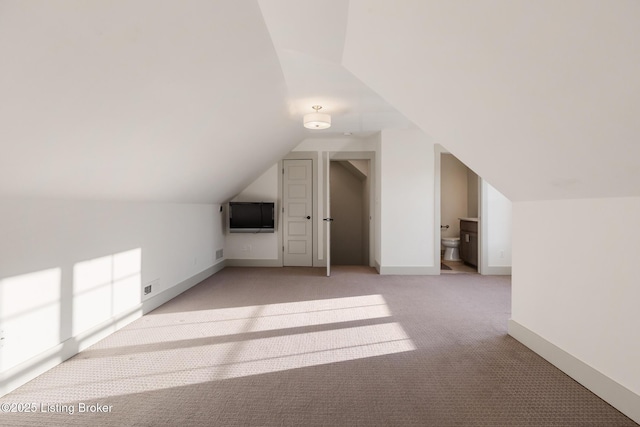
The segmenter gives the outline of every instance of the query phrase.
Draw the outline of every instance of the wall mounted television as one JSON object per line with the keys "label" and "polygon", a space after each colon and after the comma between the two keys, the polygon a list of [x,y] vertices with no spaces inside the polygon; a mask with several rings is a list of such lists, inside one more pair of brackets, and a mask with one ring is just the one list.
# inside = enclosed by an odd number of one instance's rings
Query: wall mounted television
{"label": "wall mounted television", "polygon": [[229,202],[229,232],[234,233],[273,233],[275,230],[275,206],[274,202]]}

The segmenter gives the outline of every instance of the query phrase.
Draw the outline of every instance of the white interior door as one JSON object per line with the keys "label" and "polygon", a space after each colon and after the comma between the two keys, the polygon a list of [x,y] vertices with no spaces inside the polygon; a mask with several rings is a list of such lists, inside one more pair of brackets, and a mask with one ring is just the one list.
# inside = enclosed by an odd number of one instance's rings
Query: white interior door
{"label": "white interior door", "polygon": [[312,178],[312,160],[283,160],[283,266],[312,266],[313,262],[312,245],[312,215],[313,211]]}

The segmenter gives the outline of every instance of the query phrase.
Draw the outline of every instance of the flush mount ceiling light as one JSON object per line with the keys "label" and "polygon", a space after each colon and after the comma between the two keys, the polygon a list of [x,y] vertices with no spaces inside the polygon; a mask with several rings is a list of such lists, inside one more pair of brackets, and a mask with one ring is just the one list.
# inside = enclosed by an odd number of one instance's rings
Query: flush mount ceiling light
{"label": "flush mount ceiling light", "polygon": [[311,113],[304,115],[303,123],[305,128],[312,129],[328,129],[331,125],[331,118],[329,114],[325,114],[317,112],[323,107],[319,105],[315,105],[312,107],[315,111],[315,113]]}

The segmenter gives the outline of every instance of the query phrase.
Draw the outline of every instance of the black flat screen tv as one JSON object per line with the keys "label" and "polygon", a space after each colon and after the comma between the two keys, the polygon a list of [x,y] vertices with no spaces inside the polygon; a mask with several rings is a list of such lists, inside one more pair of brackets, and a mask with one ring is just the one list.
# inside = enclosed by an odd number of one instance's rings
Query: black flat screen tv
{"label": "black flat screen tv", "polygon": [[275,229],[275,208],[273,202],[229,202],[229,231],[232,233],[273,233]]}

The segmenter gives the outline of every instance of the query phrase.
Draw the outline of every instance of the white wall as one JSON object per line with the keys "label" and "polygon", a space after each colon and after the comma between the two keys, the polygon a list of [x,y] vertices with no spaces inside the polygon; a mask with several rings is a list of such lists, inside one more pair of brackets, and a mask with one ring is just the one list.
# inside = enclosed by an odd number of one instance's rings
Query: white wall
{"label": "white wall", "polygon": [[233,199],[233,201],[255,202],[257,201],[276,202],[275,210],[276,212],[276,229],[274,233],[227,233],[225,241],[225,257],[228,259],[247,259],[278,260],[278,234],[280,231],[278,227],[280,210],[281,203],[278,199],[278,165],[274,164],[252,183]]}
{"label": "white wall", "polygon": [[435,146],[428,136],[420,130],[386,130],[381,133],[380,165],[381,189],[380,199],[381,215],[381,245],[380,270],[381,274],[439,274],[440,265],[434,265],[436,257],[434,252],[436,236],[434,232],[435,202]]}
{"label": "white wall", "polygon": [[479,270],[481,274],[496,274],[509,275],[512,271],[512,202],[487,182],[481,179],[481,220],[480,224],[482,236],[481,241],[483,246]]}
{"label": "white wall", "polygon": [[[514,275],[512,297],[512,322],[537,335],[630,391],[626,400],[606,395],[598,381],[590,381],[574,371],[576,362],[561,367],[628,415],[640,422],[640,313],[638,306],[640,295],[637,264],[640,257],[640,228],[637,223],[640,216],[640,198],[609,198],[559,201],[519,202],[513,204],[513,255]],[[633,403],[632,409],[622,407],[625,401]],[[556,364],[554,352],[549,359]],[[540,351],[534,344],[533,350]]]}
{"label": "white wall", "polygon": [[[7,392],[97,341],[142,314],[147,307],[173,296],[196,278],[211,274],[213,269],[224,260],[215,260],[216,251],[223,248],[222,217],[218,205],[210,205],[1,199],[0,204],[1,231],[0,246],[0,328],[5,337],[0,355],[0,395]],[[142,287],[152,283],[152,293],[143,297]]]}

